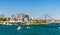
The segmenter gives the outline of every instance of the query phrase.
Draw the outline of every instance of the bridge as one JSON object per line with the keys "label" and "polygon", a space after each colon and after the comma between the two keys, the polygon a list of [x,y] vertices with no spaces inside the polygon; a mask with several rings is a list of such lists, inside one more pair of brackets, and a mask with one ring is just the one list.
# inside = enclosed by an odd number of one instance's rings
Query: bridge
{"label": "bridge", "polygon": [[53,18],[48,14],[45,14],[43,15],[39,18],[45,22],[60,22],[60,20],[56,20]]}

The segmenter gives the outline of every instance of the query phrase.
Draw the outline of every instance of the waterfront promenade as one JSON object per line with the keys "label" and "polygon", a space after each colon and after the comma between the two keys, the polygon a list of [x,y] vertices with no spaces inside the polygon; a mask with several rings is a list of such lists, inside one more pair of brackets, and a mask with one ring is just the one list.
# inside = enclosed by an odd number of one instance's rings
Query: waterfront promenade
{"label": "waterfront promenade", "polygon": [[[51,21],[51,20],[46,22],[42,21],[37,21],[33,20],[32,22],[31,20],[27,22],[23,22],[26,24],[26,23],[35,24],[47,24],[51,23],[60,22],[60,20]],[[7,22],[8,21],[0,21],[0,24],[3,24]]]}
{"label": "waterfront promenade", "polygon": [[[30,16],[23,13],[19,13],[19,14],[12,14],[11,17],[4,17],[4,15],[2,15],[3,17],[0,18],[0,24],[4,24],[5,22],[7,22],[7,21],[23,21],[26,24],[26,23],[30,23],[30,24],[48,24],[48,23],[52,23],[52,22],[60,22],[60,20],[55,20],[55,19],[52,19],[50,15],[46,15],[46,14],[43,16],[44,18],[42,19],[31,18],[31,17],[29,17]],[[50,19],[47,19],[50,18]],[[47,17],[49,17],[47,18]],[[50,16],[50,17],[49,16]]]}

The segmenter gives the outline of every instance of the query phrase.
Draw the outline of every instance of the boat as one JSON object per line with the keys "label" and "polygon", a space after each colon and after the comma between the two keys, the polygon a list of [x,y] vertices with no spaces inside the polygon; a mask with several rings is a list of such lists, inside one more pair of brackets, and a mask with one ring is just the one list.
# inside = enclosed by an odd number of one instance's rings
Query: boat
{"label": "boat", "polygon": [[25,24],[23,22],[19,21],[8,21],[3,24],[5,25],[20,25]]}

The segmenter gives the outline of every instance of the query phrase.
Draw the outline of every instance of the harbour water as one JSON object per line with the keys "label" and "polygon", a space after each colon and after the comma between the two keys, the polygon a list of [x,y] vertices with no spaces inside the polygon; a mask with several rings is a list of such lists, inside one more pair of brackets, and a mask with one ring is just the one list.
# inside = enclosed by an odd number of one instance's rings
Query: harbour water
{"label": "harbour water", "polygon": [[[17,26],[12,26],[0,25],[0,35],[60,35],[60,27],[59,29],[60,25],[58,24],[54,25],[56,26],[49,24],[51,25],[28,25],[30,26],[24,25],[20,26],[20,29],[16,29],[19,27]],[[59,25],[59,26],[58,27],[58,25]]]}

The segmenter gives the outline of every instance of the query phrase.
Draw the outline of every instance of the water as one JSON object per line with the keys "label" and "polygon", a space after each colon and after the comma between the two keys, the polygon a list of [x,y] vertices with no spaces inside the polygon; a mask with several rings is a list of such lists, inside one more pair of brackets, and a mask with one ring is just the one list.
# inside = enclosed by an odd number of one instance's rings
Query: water
{"label": "water", "polygon": [[[58,25],[56,24],[54,27],[53,25],[29,25],[29,26],[26,25],[22,25],[20,30],[17,30],[18,26],[5,26],[5,25],[0,25],[0,35],[60,35],[60,28],[59,29],[60,25],[58,24]],[[59,25],[59,26],[58,26]],[[27,28],[28,27],[28,28]]]}

